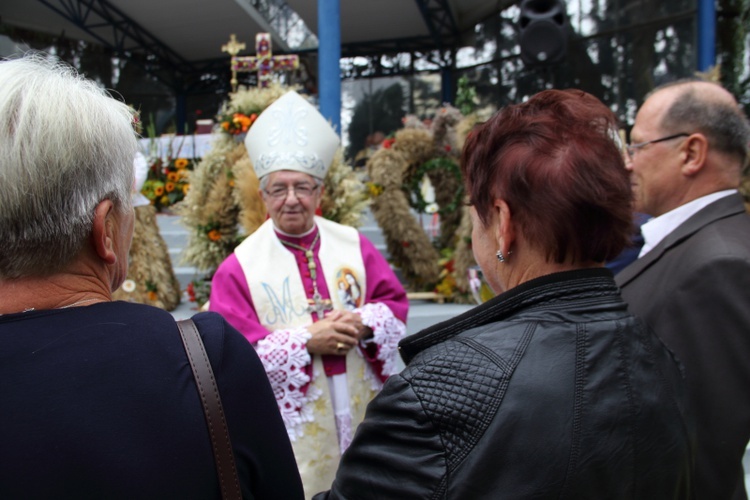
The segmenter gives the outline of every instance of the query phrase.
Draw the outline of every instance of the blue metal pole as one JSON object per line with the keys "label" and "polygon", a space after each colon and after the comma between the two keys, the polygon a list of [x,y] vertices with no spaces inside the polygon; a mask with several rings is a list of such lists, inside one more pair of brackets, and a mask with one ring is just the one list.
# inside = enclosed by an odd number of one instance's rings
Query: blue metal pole
{"label": "blue metal pole", "polygon": [[320,110],[322,115],[331,122],[337,133],[341,134],[341,88],[340,69],[341,47],[340,8],[340,0],[318,0],[318,35],[319,47],[318,51],[319,67],[318,85],[320,100]]}
{"label": "blue metal pole", "polygon": [[716,12],[714,0],[697,0],[697,45],[698,49],[697,66],[697,71],[705,71],[715,64],[716,56]]}

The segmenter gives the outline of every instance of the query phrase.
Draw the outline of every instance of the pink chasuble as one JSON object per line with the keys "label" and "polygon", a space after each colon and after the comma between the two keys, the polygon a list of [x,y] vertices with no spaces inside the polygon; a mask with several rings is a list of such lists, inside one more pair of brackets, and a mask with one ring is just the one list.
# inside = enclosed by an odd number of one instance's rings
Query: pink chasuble
{"label": "pink chasuble", "polygon": [[[270,333],[259,321],[243,271],[235,254],[231,254],[218,268],[213,278],[209,309],[221,314],[253,344],[267,337]],[[360,234],[360,246],[366,274],[367,289],[365,291],[364,304],[380,303],[387,307],[396,319],[405,324],[408,311],[408,299],[403,288],[387,262],[369,240]],[[385,369],[381,354],[382,344],[361,351],[376,375],[383,381],[391,374],[389,369]],[[308,298],[312,298],[313,288],[308,266],[303,251],[290,247],[284,247],[293,254]],[[330,376],[346,372],[345,357],[325,354],[322,359],[326,375]],[[309,234],[302,237],[292,237],[275,233],[279,238],[307,248],[316,237],[317,228]],[[317,278],[318,291],[324,299],[330,299],[330,294],[323,273],[319,272]],[[314,248],[314,259],[318,270],[322,269],[318,254],[320,240]],[[305,372],[310,378],[312,374],[312,362],[304,367]],[[369,325],[363,316],[364,323],[375,330],[377,325]],[[317,321],[317,315],[313,311],[312,316]],[[300,389],[305,393],[308,385]],[[274,265],[271,258],[268,265]],[[396,345],[389,346],[395,349]]]}
{"label": "pink chasuble", "polygon": [[[292,327],[266,328],[259,319],[248,283],[257,274],[261,284],[274,269],[274,255],[278,252],[290,252],[279,259],[291,266],[293,258],[301,279],[293,286],[309,298],[314,294],[308,266],[302,251],[297,251],[276,241],[269,245],[248,239],[246,249],[257,249],[250,255],[241,249],[244,259],[251,258],[253,272],[247,275],[235,252],[221,264],[213,278],[210,309],[221,314],[254,345],[268,376],[293,448],[307,497],[328,488],[334,479],[340,456],[351,442],[353,431],[364,416],[366,405],[381,387],[386,377],[398,371],[398,342],[405,336],[408,301],[404,290],[388,263],[367,239],[357,233],[342,247],[337,247],[324,237],[339,230],[328,227],[329,222],[317,221],[327,227],[320,234],[323,261],[337,255],[337,251],[355,252],[359,248],[361,261],[350,270],[355,274],[347,275],[344,267],[333,276],[323,276],[318,246],[314,250],[314,260],[319,271],[318,290],[322,297],[329,298],[331,293],[337,293],[335,303],[360,315],[364,324],[373,330],[373,337],[344,356],[313,356],[307,351],[306,344],[310,336],[304,321],[318,320],[314,312],[306,315],[306,319]],[[316,229],[312,234],[289,240],[306,248],[315,239]],[[263,238],[274,238],[273,229],[269,228]],[[264,324],[271,325],[275,322],[264,315]],[[265,299],[261,297],[257,304],[262,304]],[[347,363],[351,373],[345,373]],[[290,276],[288,271],[281,276]]]}

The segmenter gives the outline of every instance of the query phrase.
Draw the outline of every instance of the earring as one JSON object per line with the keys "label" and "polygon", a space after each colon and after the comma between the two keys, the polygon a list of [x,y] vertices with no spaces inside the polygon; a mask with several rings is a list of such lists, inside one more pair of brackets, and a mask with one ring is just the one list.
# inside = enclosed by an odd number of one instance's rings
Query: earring
{"label": "earring", "polygon": [[[502,263],[506,262],[506,258],[503,254],[502,250],[498,250],[496,254],[496,256],[499,262]],[[507,254],[508,256],[512,254],[512,252],[510,249]]]}

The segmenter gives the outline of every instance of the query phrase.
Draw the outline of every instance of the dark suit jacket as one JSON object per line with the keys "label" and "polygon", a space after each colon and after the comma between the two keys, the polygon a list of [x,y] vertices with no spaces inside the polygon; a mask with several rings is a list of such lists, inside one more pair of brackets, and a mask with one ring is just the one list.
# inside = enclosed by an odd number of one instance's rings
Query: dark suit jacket
{"label": "dark suit jacket", "polygon": [[642,317],[675,353],[685,366],[688,389],[697,424],[696,471],[696,491],[698,499],[746,499],[742,460],[750,434],[750,219],[739,195],[732,195],[718,200],[701,210],[677,228],[655,247],[616,276],[616,280],[632,313]]}

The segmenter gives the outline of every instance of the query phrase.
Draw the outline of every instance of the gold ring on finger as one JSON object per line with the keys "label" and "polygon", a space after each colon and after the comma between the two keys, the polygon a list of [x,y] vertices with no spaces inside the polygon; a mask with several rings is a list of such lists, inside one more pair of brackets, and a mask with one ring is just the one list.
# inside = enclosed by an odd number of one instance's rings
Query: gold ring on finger
{"label": "gold ring on finger", "polygon": [[337,350],[340,351],[344,350],[346,348],[346,344],[342,342],[337,342]]}

